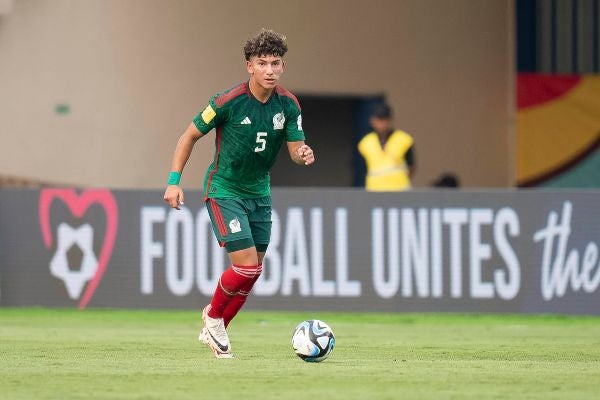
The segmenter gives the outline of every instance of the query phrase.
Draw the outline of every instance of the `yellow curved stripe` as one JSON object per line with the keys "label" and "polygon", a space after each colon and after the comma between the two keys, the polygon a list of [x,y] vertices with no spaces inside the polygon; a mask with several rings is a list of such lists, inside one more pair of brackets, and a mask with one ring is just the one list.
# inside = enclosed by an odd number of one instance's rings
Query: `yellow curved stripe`
{"label": "yellow curved stripe", "polygon": [[591,146],[600,138],[600,77],[596,76],[583,77],[579,84],[565,95],[553,101],[519,111],[517,115],[517,179],[519,183],[529,181],[558,169]]}

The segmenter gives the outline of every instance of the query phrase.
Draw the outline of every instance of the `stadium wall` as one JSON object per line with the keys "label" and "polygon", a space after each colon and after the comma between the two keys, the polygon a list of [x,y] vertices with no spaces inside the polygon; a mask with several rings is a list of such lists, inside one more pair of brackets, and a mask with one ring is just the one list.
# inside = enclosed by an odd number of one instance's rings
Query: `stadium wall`
{"label": "stadium wall", "polygon": [[[431,311],[590,314],[600,315],[600,191],[417,191],[405,193],[368,193],[358,190],[278,190],[273,191],[273,230],[263,274],[247,304],[250,309],[283,310]],[[179,211],[167,208],[162,201],[162,190],[134,191],[95,189],[76,191],[72,189],[0,190],[0,306],[154,308],[199,308],[209,301],[220,274],[227,265],[225,253],[214,240],[201,192],[188,192],[186,206]]]}
{"label": "stadium wall", "polygon": [[[266,26],[288,34],[290,48],[283,84],[297,93],[323,95],[386,95],[396,109],[396,124],[416,137],[418,164],[415,186],[426,186],[442,172],[450,170],[458,174],[465,186],[512,186],[514,179],[514,119],[513,0],[412,0],[394,1],[326,0],[281,1],[127,0],[20,0],[12,2],[11,12],[0,18],[0,172],[5,175],[72,185],[126,188],[161,188],[177,138],[211,95],[246,79],[241,49],[244,40]],[[186,186],[197,186],[214,151],[211,137],[197,146],[183,180]],[[335,148],[317,149],[320,157],[337,157]],[[309,135],[325,135],[329,132],[314,130]]]}

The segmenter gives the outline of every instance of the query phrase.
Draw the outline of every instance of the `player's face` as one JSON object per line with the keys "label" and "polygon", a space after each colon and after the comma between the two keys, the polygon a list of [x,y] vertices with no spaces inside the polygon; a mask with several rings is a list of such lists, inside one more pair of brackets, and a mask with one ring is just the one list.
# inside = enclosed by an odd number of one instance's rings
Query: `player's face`
{"label": "player's face", "polygon": [[277,84],[284,70],[284,60],[279,56],[268,55],[266,56],[252,57],[247,63],[247,70],[251,77],[257,84],[266,89],[273,89]]}

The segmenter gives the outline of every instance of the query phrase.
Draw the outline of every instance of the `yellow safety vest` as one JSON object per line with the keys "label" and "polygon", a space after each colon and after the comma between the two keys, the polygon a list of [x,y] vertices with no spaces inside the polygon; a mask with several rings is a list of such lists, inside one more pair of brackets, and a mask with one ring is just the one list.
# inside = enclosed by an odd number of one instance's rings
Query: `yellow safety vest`
{"label": "yellow safety vest", "polygon": [[358,150],[365,159],[367,168],[366,185],[366,190],[371,191],[402,191],[410,188],[411,184],[405,158],[405,154],[413,144],[413,138],[405,132],[396,129],[389,137],[382,149],[378,135],[374,132],[369,133],[361,139],[358,145]]}

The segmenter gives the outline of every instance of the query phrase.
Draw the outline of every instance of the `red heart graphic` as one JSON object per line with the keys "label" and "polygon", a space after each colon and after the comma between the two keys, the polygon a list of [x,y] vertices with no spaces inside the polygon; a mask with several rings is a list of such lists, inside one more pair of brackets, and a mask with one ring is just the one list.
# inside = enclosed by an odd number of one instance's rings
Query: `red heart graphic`
{"label": "red heart graphic", "polygon": [[98,204],[102,206],[105,212],[107,219],[106,231],[99,258],[96,273],[88,285],[79,303],[79,308],[84,309],[90,301],[102,278],[112,254],[113,248],[115,241],[118,223],[118,209],[116,201],[112,193],[108,190],[97,189],[93,190],[84,190],[79,196],[74,189],[44,189],[40,191],[39,210],[39,214],[41,230],[45,246],[49,249],[52,245],[52,235],[50,225],[50,208],[51,204],[54,199],[60,199],[67,205],[71,212],[76,217],[81,218],[89,207],[94,204]]}

